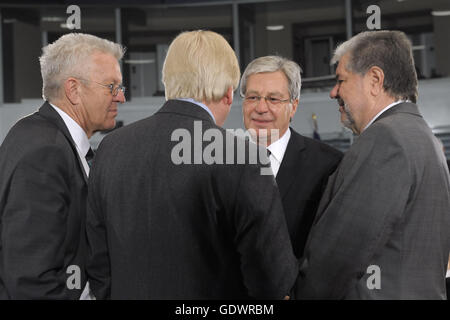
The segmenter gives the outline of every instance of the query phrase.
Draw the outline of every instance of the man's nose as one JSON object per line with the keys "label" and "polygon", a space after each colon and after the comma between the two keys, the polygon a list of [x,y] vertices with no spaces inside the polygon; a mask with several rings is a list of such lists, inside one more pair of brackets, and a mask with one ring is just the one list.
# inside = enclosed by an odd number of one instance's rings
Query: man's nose
{"label": "man's nose", "polygon": [[255,111],[259,113],[263,113],[268,111],[268,103],[264,97],[261,97],[257,102],[256,106]]}
{"label": "man's nose", "polygon": [[115,96],[113,100],[117,102],[124,103],[126,101],[125,94],[123,91],[119,90],[118,94]]}
{"label": "man's nose", "polygon": [[330,92],[330,97],[331,99],[335,99],[338,98],[338,84],[336,84],[332,89]]}

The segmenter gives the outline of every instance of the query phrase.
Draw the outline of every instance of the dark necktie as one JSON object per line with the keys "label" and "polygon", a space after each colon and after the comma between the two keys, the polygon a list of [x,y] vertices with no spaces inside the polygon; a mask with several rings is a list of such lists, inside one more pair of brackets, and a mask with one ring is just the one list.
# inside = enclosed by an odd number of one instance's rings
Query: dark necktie
{"label": "dark necktie", "polygon": [[92,166],[94,156],[94,152],[90,147],[85,157],[86,160],[89,166],[90,169]]}

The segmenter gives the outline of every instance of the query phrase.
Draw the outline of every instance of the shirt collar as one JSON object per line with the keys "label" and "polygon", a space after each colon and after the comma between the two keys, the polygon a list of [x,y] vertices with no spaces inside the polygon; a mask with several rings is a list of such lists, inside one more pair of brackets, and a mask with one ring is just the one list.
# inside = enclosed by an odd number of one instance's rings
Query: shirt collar
{"label": "shirt collar", "polygon": [[56,110],[63,120],[68,129],[70,134],[81,154],[85,156],[89,150],[90,146],[89,140],[85,132],[76,121],[75,121],[66,113],[62,110],[51,103],[49,104]]}
{"label": "shirt collar", "polygon": [[289,140],[291,135],[290,128],[288,128],[281,138],[269,145],[267,148],[271,153],[272,156],[280,163],[281,163],[285,153]]}
{"label": "shirt collar", "polygon": [[379,112],[379,113],[375,115],[372,119],[365,127],[362,131],[365,131],[380,115],[389,109],[393,107],[398,104],[405,102],[410,102],[407,100],[399,100],[390,104]]}
{"label": "shirt collar", "polygon": [[179,100],[189,102],[195,104],[199,106],[209,113],[209,114],[212,118],[214,122],[215,123],[216,123],[215,118],[210,109],[204,104],[191,98],[178,98],[174,100]]}

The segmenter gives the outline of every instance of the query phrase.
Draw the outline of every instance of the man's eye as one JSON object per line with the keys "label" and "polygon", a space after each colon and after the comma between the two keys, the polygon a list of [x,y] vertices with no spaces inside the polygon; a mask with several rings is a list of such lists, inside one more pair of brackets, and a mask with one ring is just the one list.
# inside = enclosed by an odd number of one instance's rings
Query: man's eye
{"label": "man's eye", "polygon": [[270,102],[276,103],[280,101],[280,99],[272,97],[270,97],[268,98]]}
{"label": "man's eye", "polygon": [[250,96],[246,98],[247,100],[252,101],[256,101],[257,100],[257,96]]}

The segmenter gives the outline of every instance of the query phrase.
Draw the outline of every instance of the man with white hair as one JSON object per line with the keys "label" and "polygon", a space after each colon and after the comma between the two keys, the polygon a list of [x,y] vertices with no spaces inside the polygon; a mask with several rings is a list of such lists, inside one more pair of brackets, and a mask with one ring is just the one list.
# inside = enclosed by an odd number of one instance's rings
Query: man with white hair
{"label": "man with white hair", "polygon": [[240,92],[243,98],[243,114],[245,127],[256,135],[255,139],[265,146],[270,152],[269,160],[280,192],[290,237],[295,254],[299,259],[303,254],[304,246],[320,200],[330,175],[334,172],[342,157],[341,152],[319,141],[301,135],[291,128],[290,124],[296,112],[300,98],[301,80],[301,70],[298,64],[288,59],[278,56],[263,56],[252,61],[247,67],[241,79]]}
{"label": "man with white hair", "polygon": [[[222,142],[238,139],[222,128],[233,100],[233,90],[237,88],[240,72],[234,51],[222,36],[214,32],[198,30],[179,34],[169,47],[163,68],[163,79],[167,101],[154,115],[113,132],[104,139],[99,147],[89,186],[89,206],[87,220],[87,232],[90,249],[88,272],[93,293],[99,299],[230,299],[263,298],[280,299],[287,296],[297,277],[297,261],[293,254],[276,185],[272,175],[261,175],[262,166],[257,163],[237,163],[236,158],[246,155],[233,153]],[[213,139],[217,146],[213,162],[204,157],[209,144],[203,151],[204,142]],[[179,142],[188,145],[182,151],[185,162],[179,163],[177,147],[181,136],[188,137]]]}
{"label": "man with white hair", "polygon": [[87,189],[87,179],[93,155],[88,139],[97,131],[114,128],[118,104],[125,101],[121,73],[118,61],[123,57],[123,48],[118,44],[87,34],[69,33],[44,48],[40,60],[43,83],[43,97],[45,102],[37,112],[18,121],[9,132],[0,149],[0,299],[79,299],[86,285],[85,262],[86,249],[85,224]]}

